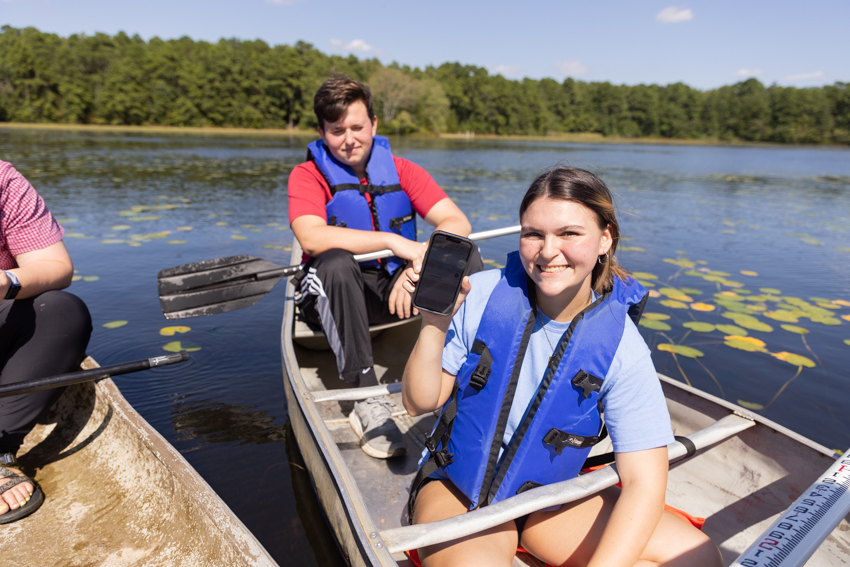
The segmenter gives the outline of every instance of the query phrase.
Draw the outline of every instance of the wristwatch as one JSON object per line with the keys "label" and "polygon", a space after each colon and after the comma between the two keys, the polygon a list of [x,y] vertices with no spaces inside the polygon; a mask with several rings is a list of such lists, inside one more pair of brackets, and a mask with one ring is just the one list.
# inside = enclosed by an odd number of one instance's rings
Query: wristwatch
{"label": "wristwatch", "polygon": [[16,275],[12,272],[7,270],[3,270],[10,282],[10,286],[6,294],[4,299],[9,300],[14,299],[18,294],[21,288],[21,285]]}

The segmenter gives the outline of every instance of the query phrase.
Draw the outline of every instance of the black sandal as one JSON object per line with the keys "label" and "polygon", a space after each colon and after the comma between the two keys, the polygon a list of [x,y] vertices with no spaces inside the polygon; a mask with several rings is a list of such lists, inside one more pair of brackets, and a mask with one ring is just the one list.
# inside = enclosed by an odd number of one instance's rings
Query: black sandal
{"label": "black sandal", "polygon": [[30,482],[33,486],[33,492],[29,499],[25,504],[14,510],[9,510],[5,513],[0,515],[0,524],[5,524],[13,522],[23,518],[34,512],[40,507],[44,500],[44,496],[42,491],[36,482],[25,475],[12,470],[11,467],[18,469],[20,468],[14,455],[7,453],[0,455],[0,490],[1,494],[19,484]]}

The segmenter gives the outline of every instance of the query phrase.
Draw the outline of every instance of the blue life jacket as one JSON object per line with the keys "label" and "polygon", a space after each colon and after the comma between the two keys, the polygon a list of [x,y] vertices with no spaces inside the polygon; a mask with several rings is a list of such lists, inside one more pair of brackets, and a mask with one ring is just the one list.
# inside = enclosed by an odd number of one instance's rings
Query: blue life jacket
{"label": "blue life jacket", "polygon": [[[416,240],[415,214],[410,199],[402,189],[388,140],[385,136],[374,136],[373,143],[366,170],[369,184],[363,186],[351,168],[335,159],[321,139],[308,144],[307,159],[314,162],[329,184],[332,198],[326,205],[328,224],[360,230],[393,232],[411,240]],[[393,273],[405,261],[393,255],[383,261],[389,273]],[[361,265],[376,267],[382,265],[377,261],[369,261]],[[371,207],[365,196],[368,192],[371,199]]]}
{"label": "blue life jacket", "polygon": [[607,436],[598,407],[599,391],[621,341],[627,315],[636,321],[645,304],[647,291],[632,278],[625,281],[615,277],[612,291],[601,296],[576,316],[557,344],[536,395],[500,459],[499,454],[524,358],[535,322],[534,284],[528,279],[517,252],[509,254],[504,274],[489,297],[470,353],[458,373],[455,388],[433,433],[426,441],[431,456],[420,470],[411,492],[410,510],[421,482],[439,467],[470,500],[470,509],[491,504],[538,486],[562,481],[577,476],[592,446]]}

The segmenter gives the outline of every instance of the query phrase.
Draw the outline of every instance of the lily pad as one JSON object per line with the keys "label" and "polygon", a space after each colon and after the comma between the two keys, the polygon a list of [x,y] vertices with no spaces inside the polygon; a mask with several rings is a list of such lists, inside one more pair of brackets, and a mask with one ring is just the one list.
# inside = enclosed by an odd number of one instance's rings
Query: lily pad
{"label": "lily pad", "polygon": [[670,319],[670,315],[659,313],[651,312],[643,313],[642,318],[643,319],[662,321]]}
{"label": "lily pad", "polygon": [[802,327],[788,324],[782,324],[781,328],[789,332],[802,335],[806,334],[810,331]]}
{"label": "lily pad", "polygon": [[650,288],[654,288],[656,284],[649,281],[637,279],[638,283],[639,283],[644,287],[648,289]]}
{"label": "lily pad", "polygon": [[115,321],[109,322],[102,325],[104,328],[111,329],[118,328],[128,324],[128,321],[124,320],[117,320]]}
{"label": "lily pad", "polygon": [[844,342],[844,344],[850,345],[850,339],[846,339],[842,342]]}
{"label": "lily pad", "polygon": [[92,282],[97,281],[100,279],[99,276],[85,276],[81,279],[86,282]]}
{"label": "lily pad", "polygon": [[730,335],[747,336],[748,332],[744,328],[734,325],[724,324],[716,325],[716,329],[726,335]]}
{"label": "lily pad", "polygon": [[217,221],[216,226],[227,226],[228,223],[226,222],[218,222]]}
{"label": "lily pad", "polygon": [[763,314],[764,316],[777,321],[788,323],[794,323],[798,322],[798,318],[792,312],[787,310],[780,309],[775,311],[765,311]]}
{"label": "lily pad", "polygon": [[115,225],[111,227],[111,230],[120,231],[132,229],[130,225]]}
{"label": "lily pad", "polygon": [[743,304],[729,301],[725,301],[717,300],[716,303],[721,306],[727,309],[728,311],[741,314],[751,315],[755,312],[747,306]]}
{"label": "lily pad", "polygon": [[660,300],[660,304],[670,308],[679,309],[688,309],[688,304],[677,300],[669,299],[664,300]]}
{"label": "lily pad", "polygon": [[659,290],[661,294],[671,299],[686,302],[692,302],[693,298],[674,288],[667,287]]}
{"label": "lily pad", "polygon": [[759,291],[765,294],[772,295],[778,295],[782,292],[778,289],[765,287],[766,288],[759,288]]}
{"label": "lily pad", "polygon": [[682,287],[678,290],[688,295],[701,295],[702,291],[695,288],[686,287]]}
{"label": "lily pad", "polygon": [[160,330],[160,335],[165,336],[173,336],[178,333],[183,334],[188,332],[192,329],[187,326],[171,326],[169,327],[165,327]]}
{"label": "lily pad", "polygon": [[717,299],[729,301],[743,301],[748,298],[742,296],[735,292],[729,291],[723,291],[714,294],[714,297]]}
{"label": "lily pad", "polygon": [[809,319],[813,322],[818,323],[829,326],[837,326],[841,325],[841,321],[839,319],[832,317],[820,317],[814,316]]}
{"label": "lily pad", "polygon": [[724,344],[732,348],[749,352],[767,352],[763,342],[748,336],[727,336],[725,339]]}
{"label": "lily pad", "polygon": [[753,277],[758,276],[758,273],[754,271],[746,270],[739,271],[742,275],[749,276]]}
{"label": "lily pad", "polygon": [[713,270],[705,270],[704,274],[711,276],[723,277],[727,277],[731,275],[731,274],[726,272]]}
{"label": "lily pad", "polygon": [[650,319],[643,319],[643,318],[639,321],[639,325],[646,328],[654,330],[663,331],[668,331],[672,329],[670,325],[662,321]]}
{"label": "lily pad", "polygon": [[645,250],[644,248],[632,246],[623,246],[618,248],[621,251],[627,251],[644,252]]}
{"label": "lily pad", "polygon": [[849,302],[845,300],[840,299],[836,300],[833,300],[833,303],[846,307],[850,307],[850,302]]}
{"label": "lily pad", "polygon": [[850,314],[846,315],[841,316],[841,320],[842,319],[849,321],[850,321]]}
{"label": "lily pad", "polygon": [[684,322],[683,325],[684,327],[697,332],[701,332],[706,333],[714,331],[716,329],[715,325],[708,323],[696,321]]}
{"label": "lily pad", "polygon": [[770,353],[773,357],[786,362],[795,366],[801,366],[809,368],[815,367],[816,365],[813,361],[806,357],[799,355],[783,351],[784,352]]}
{"label": "lily pad", "polygon": [[669,343],[662,343],[657,346],[658,350],[673,353],[688,358],[694,358],[703,357],[704,353],[700,350],[682,345],[677,345]]}
{"label": "lily pad", "polygon": [[166,242],[168,243],[166,244],[174,245],[185,244],[188,242],[184,240],[170,240]]}
{"label": "lily pad", "polygon": [[668,263],[679,266],[679,267],[690,268],[696,267],[696,263],[685,258],[674,259],[666,258],[663,261],[666,263]]}
{"label": "lily pad", "polygon": [[201,350],[201,346],[191,342],[173,341],[163,346],[163,350],[170,352],[179,352],[183,351],[190,352],[195,352]]}
{"label": "lily pad", "polygon": [[655,275],[650,273],[642,272],[633,272],[632,274],[636,279],[647,280],[655,280],[659,277]]}
{"label": "lily pad", "polygon": [[191,226],[181,226],[176,228],[176,230],[181,231],[189,231],[193,230],[193,227]]}
{"label": "lily pad", "polygon": [[753,402],[748,402],[741,399],[737,400],[737,404],[743,407],[751,410],[758,411],[764,409],[764,406],[761,404]]}
{"label": "lily pad", "polygon": [[715,306],[705,303],[697,302],[690,304],[690,308],[697,311],[708,312],[715,310]]}
{"label": "lily pad", "polygon": [[247,237],[242,235],[234,234],[230,236],[232,237],[231,238],[235,240],[247,240]]}
{"label": "lily pad", "polygon": [[661,294],[656,290],[653,289],[649,290],[648,294],[650,298],[656,298],[661,297]]}

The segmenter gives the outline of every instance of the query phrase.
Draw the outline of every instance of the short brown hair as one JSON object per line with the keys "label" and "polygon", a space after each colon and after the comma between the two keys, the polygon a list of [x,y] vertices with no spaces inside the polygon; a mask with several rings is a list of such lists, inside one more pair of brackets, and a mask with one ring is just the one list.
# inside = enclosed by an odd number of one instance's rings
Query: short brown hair
{"label": "short brown hair", "polygon": [[604,294],[613,288],[613,278],[618,277],[623,280],[631,277],[628,271],[618,264],[615,254],[620,236],[620,230],[612,195],[605,183],[591,172],[577,168],[557,166],[538,177],[529,188],[521,203],[519,212],[520,220],[532,202],[542,198],[546,198],[570,201],[583,205],[594,213],[600,229],[610,228],[612,243],[605,262],[599,261],[592,271],[591,286],[596,294]]}
{"label": "short brown hair", "polygon": [[361,83],[344,75],[336,75],[324,82],[317,92],[314,99],[314,111],[319,123],[319,127],[324,128],[325,122],[337,122],[351,104],[357,101],[363,102],[366,107],[370,121],[374,121],[373,102],[372,94],[369,88]]}

